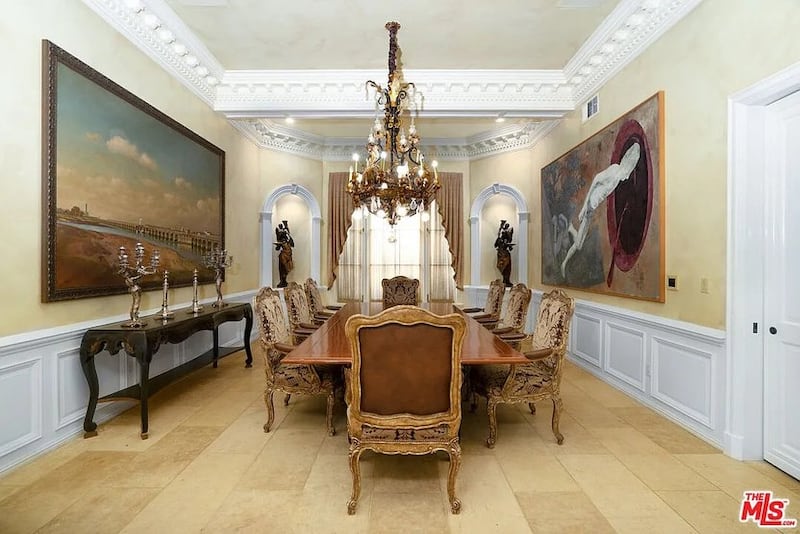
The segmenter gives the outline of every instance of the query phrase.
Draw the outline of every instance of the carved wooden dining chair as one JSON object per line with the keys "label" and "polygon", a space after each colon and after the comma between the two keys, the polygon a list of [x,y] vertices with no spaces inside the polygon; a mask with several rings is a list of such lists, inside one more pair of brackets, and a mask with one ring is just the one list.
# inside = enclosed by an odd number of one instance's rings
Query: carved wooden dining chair
{"label": "carved wooden dining chair", "polygon": [[[500,403],[514,403],[527,402],[531,413],[535,413],[535,402],[549,398],[553,404],[553,410],[551,426],[558,443],[562,445],[564,438],[559,429],[559,422],[562,405],[560,394],[560,385],[563,369],[563,362],[567,349],[571,320],[574,310],[574,300],[560,289],[554,289],[543,296],[538,312],[534,333],[522,342],[521,351],[531,362],[519,365],[494,365],[476,366],[471,375],[472,387],[476,394],[486,397],[489,423],[489,435],[486,443],[489,448],[493,448],[497,437],[496,406]],[[476,407],[474,402],[472,406],[473,412]]]}
{"label": "carved wooden dining chair", "polygon": [[313,315],[319,318],[326,318],[332,316],[338,310],[343,307],[339,305],[324,305],[321,296],[319,289],[315,280],[311,278],[308,278],[304,285],[305,292],[308,304]]}
{"label": "carved wooden dining chair", "polygon": [[310,309],[305,291],[300,285],[295,282],[289,282],[284,289],[284,295],[288,317],[295,343],[299,344],[309,336],[322,324],[323,320],[319,318],[315,318]]}
{"label": "carved wooden dining chair", "polygon": [[403,276],[397,276],[390,279],[382,279],[383,299],[383,305],[384,309],[398,305],[418,305],[419,301],[418,293],[419,291],[419,280],[410,278]]}
{"label": "carved wooden dining chair", "polygon": [[488,319],[490,318],[499,319],[504,295],[506,287],[501,279],[496,279],[490,283],[486,301],[484,308],[475,307],[462,309],[462,311],[471,315],[474,319]]}
{"label": "carved wooden dining chair", "polygon": [[264,426],[264,432],[269,432],[274,421],[274,412],[273,395],[275,391],[283,391],[288,396],[294,393],[313,395],[327,395],[326,421],[328,433],[334,436],[333,418],[335,375],[325,368],[318,369],[310,365],[291,365],[282,363],[283,357],[295,348],[291,343],[291,334],[284,315],[279,293],[271,288],[265,286],[255,296],[253,305],[259,326],[259,340],[255,347],[263,353],[265,364],[266,384],[264,395],[268,418]]}
{"label": "carved wooden dining chair", "polygon": [[510,291],[509,296],[504,313],[500,319],[486,318],[477,318],[478,322],[491,330],[502,339],[512,345],[516,344],[515,348],[518,348],[519,344],[526,336],[522,333],[525,327],[532,292],[525,284],[517,283]]}
{"label": "carved wooden dining chair", "polygon": [[461,460],[459,433],[461,418],[461,352],[467,323],[461,314],[437,315],[414,306],[398,305],[375,316],[354,315],[346,322],[345,329],[353,357],[352,367],[349,374],[347,422],[350,441],[349,458],[353,481],[352,494],[348,504],[348,514],[354,514],[360,493],[360,455],[366,450],[387,454],[420,455],[441,451],[447,452],[450,458],[447,490],[452,513],[459,513],[461,504],[455,495],[455,482]]}

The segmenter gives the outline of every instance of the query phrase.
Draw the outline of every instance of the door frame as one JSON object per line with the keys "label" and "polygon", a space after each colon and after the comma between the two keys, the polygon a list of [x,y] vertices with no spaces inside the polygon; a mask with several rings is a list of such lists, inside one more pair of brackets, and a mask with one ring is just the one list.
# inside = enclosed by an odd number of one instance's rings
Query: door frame
{"label": "door frame", "polygon": [[[800,89],[800,62],[791,66],[729,97],[728,104],[727,249],[726,332],[726,403],[725,452],[736,459],[762,459],[764,434],[763,424],[764,392],[764,245],[767,234],[765,215],[766,201],[764,181],[770,178],[765,169],[766,106]],[[757,333],[753,332],[753,324],[757,325]]]}

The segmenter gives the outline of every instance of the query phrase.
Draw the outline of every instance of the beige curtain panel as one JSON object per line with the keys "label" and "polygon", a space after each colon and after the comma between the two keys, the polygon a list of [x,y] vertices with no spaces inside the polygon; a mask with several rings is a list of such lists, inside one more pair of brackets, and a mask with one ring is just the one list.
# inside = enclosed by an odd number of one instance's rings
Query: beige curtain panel
{"label": "beige curtain panel", "polygon": [[441,187],[436,196],[439,214],[442,218],[442,224],[445,229],[445,235],[452,257],[452,266],[455,273],[454,278],[457,289],[463,289],[464,252],[463,239],[463,173],[439,172]]}
{"label": "beige curtain panel", "polygon": [[329,184],[328,188],[329,194],[328,219],[329,235],[328,252],[328,287],[331,287],[335,280],[341,254],[347,237],[348,230],[352,223],[352,214],[355,208],[353,201],[346,189],[349,172],[335,172],[329,174]]}

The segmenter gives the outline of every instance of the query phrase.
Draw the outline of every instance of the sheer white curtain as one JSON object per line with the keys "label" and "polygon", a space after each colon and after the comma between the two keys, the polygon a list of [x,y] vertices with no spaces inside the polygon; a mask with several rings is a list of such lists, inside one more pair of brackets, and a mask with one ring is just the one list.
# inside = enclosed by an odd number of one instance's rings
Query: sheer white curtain
{"label": "sheer white curtain", "polygon": [[381,279],[399,275],[420,279],[423,300],[438,301],[452,301],[455,294],[454,272],[451,266],[452,261],[439,214],[434,204],[429,211],[431,219],[424,223],[419,216],[403,218],[392,228],[382,219],[370,214],[365,215],[359,210],[355,211],[340,260],[337,280],[338,288],[339,301],[360,300],[382,301]]}

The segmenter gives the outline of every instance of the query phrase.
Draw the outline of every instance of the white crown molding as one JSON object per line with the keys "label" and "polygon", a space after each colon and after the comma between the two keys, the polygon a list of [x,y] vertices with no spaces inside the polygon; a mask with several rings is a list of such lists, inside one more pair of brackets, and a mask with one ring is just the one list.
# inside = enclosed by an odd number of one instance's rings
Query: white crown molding
{"label": "white crown molding", "polygon": [[[370,116],[374,111],[374,98],[366,91],[366,81],[371,79],[383,84],[386,72],[378,70],[277,70],[273,71],[227,71],[217,89],[216,110],[225,113],[229,118],[243,116],[279,117],[288,114],[299,116]],[[423,94],[422,111],[426,117],[485,114],[512,112],[521,117],[560,116],[574,108],[571,88],[566,85],[562,73],[557,70],[404,70],[404,79],[414,82],[419,94]]]}
{"label": "white crown molding", "polygon": [[[363,152],[366,140],[359,138],[347,138],[325,137],[284,126],[267,119],[240,118],[230,120],[231,124],[244,135],[260,147],[324,161],[349,161],[354,152]],[[441,160],[473,160],[534,146],[542,138],[559,123],[558,119],[547,121],[528,121],[521,124],[506,126],[464,138],[423,138],[422,145],[429,158],[434,157]]]}
{"label": "white crown molding", "polygon": [[647,47],[698,5],[703,0],[623,0],[594,32],[562,70],[563,75],[572,90],[575,106],[593,95],[618,72],[642,53]]}
{"label": "white crown molding", "polygon": [[216,99],[216,85],[224,73],[224,68],[193,33],[163,0],[83,0],[86,5],[155,61],[210,106],[213,107]]}
{"label": "white crown molding", "polygon": [[[238,129],[261,146],[317,158],[327,150],[337,155],[342,151],[312,136],[296,136],[271,126],[262,131],[257,130],[259,122],[248,123],[245,119],[293,116],[315,118],[372,116],[374,103],[365,92],[365,80],[384,81],[387,72],[380,70],[226,70],[164,0],[82,0],[91,8],[213,108],[225,114]],[[563,69],[545,70],[458,70],[446,69],[408,70],[403,73],[424,96],[422,113],[427,117],[470,117],[503,114],[509,118],[559,118],[600,89],[606,82],[703,0],[623,0],[598,27]],[[522,135],[496,143],[489,139],[468,148],[464,143],[441,143],[441,153],[457,155],[462,148],[472,158],[485,151],[487,155],[495,153],[494,142],[503,147],[526,145]]]}

